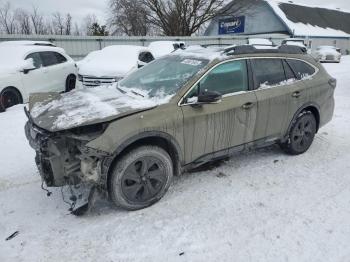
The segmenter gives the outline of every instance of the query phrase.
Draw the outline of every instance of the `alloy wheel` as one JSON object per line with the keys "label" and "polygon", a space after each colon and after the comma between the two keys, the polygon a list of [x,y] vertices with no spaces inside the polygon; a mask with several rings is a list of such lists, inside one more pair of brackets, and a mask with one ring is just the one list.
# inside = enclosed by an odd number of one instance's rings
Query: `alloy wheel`
{"label": "alloy wheel", "polygon": [[151,199],[155,197],[163,188],[166,183],[165,168],[161,161],[154,157],[143,157],[138,159],[129,165],[125,171],[122,180],[122,184],[121,184],[123,193],[128,200],[132,202],[139,203],[146,202]]}

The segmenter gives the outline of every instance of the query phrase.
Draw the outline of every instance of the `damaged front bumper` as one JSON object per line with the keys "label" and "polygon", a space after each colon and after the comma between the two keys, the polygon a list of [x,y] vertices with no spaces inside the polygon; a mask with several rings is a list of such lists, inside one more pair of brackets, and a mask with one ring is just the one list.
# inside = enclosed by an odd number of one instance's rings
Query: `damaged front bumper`
{"label": "damaged front bumper", "polygon": [[[85,191],[89,191],[93,188],[101,189],[99,191],[106,192],[107,186],[107,173],[113,158],[107,153],[87,147],[86,144],[101,134],[103,129],[93,128],[84,128],[83,132],[76,130],[72,130],[57,132],[49,132],[38,127],[31,119],[29,112],[25,110],[28,117],[28,121],[25,126],[25,133],[30,145],[36,152],[35,161],[42,179],[48,187],[61,187],[68,186],[75,189],[80,187]],[[69,198],[75,203],[79,197],[78,193]],[[69,190],[72,192],[75,190]]]}

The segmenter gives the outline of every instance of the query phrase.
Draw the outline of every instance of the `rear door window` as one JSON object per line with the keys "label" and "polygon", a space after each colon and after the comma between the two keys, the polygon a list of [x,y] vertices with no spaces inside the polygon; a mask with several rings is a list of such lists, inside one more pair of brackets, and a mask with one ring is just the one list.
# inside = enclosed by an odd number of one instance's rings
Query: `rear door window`
{"label": "rear door window", "polygon": [[253,59],[251,60],[252,68],[255,80],[255,88],[261,88],[259,87],[278,85],[285,81],[286,80],[285,71],[283,65],[282,59],[277,59],[263,58],[261,59]]}
{"label": "rear door window", "polygon": [[220,65],[214,68],[205,78],[201,80],[200,85],[200,90],[213,91],[219,92],[222,95],[229,94],[242,91],[248,91],[248,78],[246,60],[238,60],[236,61],[228,62]]}
{"label": "rear door window", "polygon": [[59,63],[57,58],[55,54],[55,52],[40,52],[40,55],[43,62],[43,64],[45,67],[54,65]]}
{"label": "rear door window", "polygon": [[288,59],[286,60],[288,64],[290,66],[294,72],[298,80],[300,80],[306,77],[311,76],[315,74],[315,68],[310,65],[304,61],[291,59]]}

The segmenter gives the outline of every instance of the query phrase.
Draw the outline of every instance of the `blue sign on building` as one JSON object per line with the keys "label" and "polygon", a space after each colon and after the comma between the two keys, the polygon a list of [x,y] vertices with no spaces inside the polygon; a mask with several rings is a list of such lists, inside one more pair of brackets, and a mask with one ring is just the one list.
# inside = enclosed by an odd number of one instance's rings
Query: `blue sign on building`
{"label": "blue sign on building", "polygon": [[219,20],[219,35],[230,34],[244,33],[245,29],[245,16],[241,16],[241,17],[230,18],[224,19]]}

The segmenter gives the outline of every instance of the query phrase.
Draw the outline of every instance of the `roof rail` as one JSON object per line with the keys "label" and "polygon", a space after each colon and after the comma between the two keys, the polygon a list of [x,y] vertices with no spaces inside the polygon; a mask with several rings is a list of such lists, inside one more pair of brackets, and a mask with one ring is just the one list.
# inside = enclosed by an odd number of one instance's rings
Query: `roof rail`
{"label": "roof rail", "polygon": [[219,47],[232,46],[232,44],[220,43],[222,44],[202,44],[201,46],[204,48],[215,46],[213,47]]}
{"label": "roof rail", "polygon": [[282,45],[274,49],[270,48],[263,49],[259,48],[259,49],[255,48],[254,45],[242,45],[238,46],[234,46],[227,48],[223,51],[223,54],[232,55],[249,54],[270,53],[294,54],[306,54],[307,52],[306,47],[305,49],[301,47],[297,46],[287,45]]}

